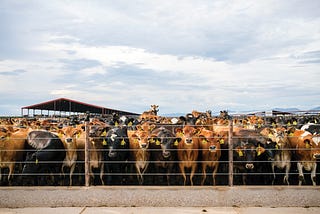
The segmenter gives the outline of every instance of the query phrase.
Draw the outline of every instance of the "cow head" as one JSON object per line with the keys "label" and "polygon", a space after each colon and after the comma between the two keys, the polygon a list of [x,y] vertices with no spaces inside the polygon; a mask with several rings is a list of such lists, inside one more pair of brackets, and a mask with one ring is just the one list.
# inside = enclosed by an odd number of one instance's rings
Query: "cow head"
{"label": "cow head", "polygon": [[126,133],[126,129],[125,127],[121,128],[122,127],[117,127],[112,129],[111,129],[107,132],[106,139],[104,139],[103,144],[103,146],[108,148],[108,154],[107,154],[109,158],[115,158],[120,156],[118,154],[121,152],[123,154],[128,151],[129,143],[129,141]]}
{"label": "cow head", "polygon": [[220,137],[215,135],[213,131],[208,130],[204,128],[202,128],[199,133],[199,139],[200,145],[202,149],[207,150],[210,152],[220,152],[220,146],[221,140],[225,140],[224,139]]}
{"label": "cow head", "polygon": [[186,145],[191,145],[195,142],[197,142],[198,138],[197,139],[196,135],[198,131],[198,130],[192,126],[187,125],[182,128],[177,128],[175,129],[176,137],[180,138],[182,142]]}
{"label": "cow head", "polygon": [[254,168],[254,163],[257,153],[257,147],[253,144],[243,140],[244,139],[240,139],[240,143],[237,143],[234,147],[234,160],[240,164],[244,164],[244,167],[249,170],[255,169]]}
{"label": "cow head", "polygon": [[165,158],[169,158],[171,155],[171,153],[176,141],[180,141],[180,138],[176,138],[171,131],[168,130],[163,127],[159,127],[161,128],[154,130],[156,131],[152,133],[149,138],[149,143],[153,145],[151,146],[156,149],[160,148],[162,152],[162,156]]}
{"label": "cow head", "polygon": [[70,146],[75,144],[76,142],[76,138],[79,138],[81,134],[84,131],[80,128],[76,128],[72,126],[68,126],[58,130],[58,135],[61,140],[64,144],[65,145]]}

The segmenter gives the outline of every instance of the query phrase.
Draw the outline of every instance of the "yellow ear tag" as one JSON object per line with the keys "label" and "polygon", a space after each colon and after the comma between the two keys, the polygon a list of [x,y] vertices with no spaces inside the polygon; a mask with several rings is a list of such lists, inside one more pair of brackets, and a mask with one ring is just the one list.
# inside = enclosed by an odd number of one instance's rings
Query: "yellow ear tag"
{"label": "yellow ear tag", "polygon": [[220,144],[224,144],[224,139],[220,139],[219,142]]}
{"label": "yellow ear tag", "polygon": [[160,141],[158,140],[156,140],[156,145],[160,145]]}
{"label": "yellow ear tag", "polygon": [[297,125],[297,121],[293,121],[293,125]]}
{"label": "yellow ear tag", "polygon": [[243,156],[243,152],[239,149],[238,151],[239,157],[242,157]]}
{"label": "yellow ear tag", "polygon": [[138,143],[138,139],[134,139],[134,143]]}
{"label": "yellow ear tag", "polygon": [[261,149],[260,144],[257,148],[257,156],[260,156],[261,154]]}
{"label": "yellow ear tag", "polygon": [[309,143],[306,143],[306,148],[309,149],[311,147]]}
{"label": "yellow ear tag", "polygon": [[272,134],[268,134],[268,137],[271,138],[274,136]]}
{"label": "yellow ear tag", "polygon": [[107,145],[107,143],[105,139],[103,141],[103,145]]}
{"label": "yellow ear tag", "polygon": [[275,127],[277,125],[274,123],[272,123],[272,126]]}
{"label": "yellow ear tag", "polygon": [[122,139],[121,144],[121,146],[124,146],[126,143],[124,139]]}
{"label": "yellow ear tag", "polygon": [[102,136],[106,136],[107,134],[106,130],[100,135]]}
{"label": "yellow ear tag", "polygon": [[38,162],[39,162],[37,158],[36,159],[35,163],[38,164]]}
{"label": "yellow ear tag", "polygon": [[289,126],[292,124],[289,122],[286,124]]}
{"label": "yellow ear tag", "polygon": [[275,147],[278,151],[279,148],[277,144]]}
{"label": "yellow ear tag", "polygon": [[206,144],[207,142],[207,140],[203,139],[202,142],[202,144]]}
{"label": "yellow ear tag", "polygon": [[95,142],[93,139],[91,142],[94,146]]}
{"label": "yellow ear tag", "polygon": [[290,133],[289,136],[291,137],[295,134],[292,133]]}
{"label": "yellow ear tag", "polygon": [[150,141],[150,143],[154,143],[155,142],[153,138],[151,138]]}
{"label": "yellow ear tag", "polygon": [[76,138],[80,138],[80,135],[82,134],[78,133],[76,137]]}
{"label": "yellow ear tag", "polygon": [[58,135],[59,138],[62,138],[62,134],[60,132]]}
{"label": "yellow ear tag", "polygon": [[130,121],[128,124],[128,126],[132,126],[132,122]]}
{"label": "yellow ear tag", "polygon": [[179,143],[178,140],[175,140],[174,145],[177,146],[178,146]]}
{"label": "yellow ear tag", "polygon": [[258,128],[261,128],[261,124],[258,124]]}
{"label": "yellow ear tag", "polygon": [[115,122],[115,126],[118,126],[119,125],[118,122]]}
{"label": "yellow ear tag", "polygon": [[182,137],[184,135],[182,134],[184,133],[180,132],[177,134]]}

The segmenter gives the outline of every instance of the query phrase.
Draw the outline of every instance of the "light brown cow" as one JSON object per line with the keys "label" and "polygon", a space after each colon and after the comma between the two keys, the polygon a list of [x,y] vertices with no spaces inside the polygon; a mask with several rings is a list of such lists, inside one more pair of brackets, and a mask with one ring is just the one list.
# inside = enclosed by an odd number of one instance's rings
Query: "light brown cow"
{"label": "light brown cow", "polygon": [[[289,134],[289,141],[291,146],[294,150],[294,155],[296,156],[297,162],[297,167],[299,174],[299,185],[302,185],[303,182],[305,182],[303,171],[304,168],[307,171],[311,171],[311,176],[312,184],[316,186],[316,168],[317,166],[316,159],[319,158],[320,150],[320,146],[318,141],[317,141],[315,136],[314,136],[309,132],[302,130],[293,128],[289,128],[288,132]],[[315,138],[315,141],[312,139]]]}
{"label": "light brown cow", "polygon": [[[9,182],[11,182],[12,176],[14,172],[16,162],[19,161],[23,161],[23,155],[24,151],[25,143],[28,133],[31,129],[21,128],[17,129],[12,127],[13,126],[3,126],[0,128],[0,170],[2,169],[1,168],[9,168],[8,179]],[[1,181],[2,180],[2,176],[0,171],[0,180]]]}
{"label": "light brown cow", "polygon": [[127,130],[129,141],[130,154],[130,158],[133,162],[134,160],[134,164],[137,174],[137,178],[140,185],[142,185],[144,181],[144,174],[148,168],[150,160],[150,151],[148,150],[149,144],[149,136],[151,132],[155,127],[155,125],[151,125],[147,122],[140,125],[137,125],[137,130]]}
{"label": "light brown cow", "polygon": [[64,160],[61,169],[63,175],[65,166],[70,168],[69,179],[69,185],[72,186],[72,178],[74,170],[76,165],[76,161],[78,160],[77,149],[77,138],[80,138],[81,134],[85,131],[80,127],[67,126],[57,131],[57,133],[59,137],[63,143],[66,151],[66,156]]}
{"label": "light brown cow", "polygon": [[[90,152],[89,159],[89,167],[91,178],[94,179],[93,168],[100,169],[100,180],[102,185],[104,185],[103,175],[104,173],[104,166],[102,148],[103,150],[103,140],[106,135],[106,127],[108,126],[102,125],[103,126],[97,125],[89,125],[89,154]],[[86,132],[84,131],[76,138],[77,152],[77,156],[79,161],[84,161],[85,159],[85,152]]]}
{"label": "light brown cow", "polygon": [[180,141],[178,143],[178,153],[179,167],[183,177],[185,186],[187,183],[187,177],[185,172],[185,168],[191,169],[190,178],[190,184],[193,185],[193,177],[197,168],[197,164],[199,151],[198,152],[199,146],[199,140],[197,135],[197,131],[198,131],[195,127],[188,125],[187,125],[182,128],[177,128],[175,129],[176,137],[180,138]]}
{"label": "light brown cow", "polygon": [[216,185],[215,178],[219,165],[219,160],[221,156],[221,150],[220,148],[221,138],[214,134],[214,132],[206,129],[202,128],[199,133],[199,142],[202,154],[202,160],[201,158],[202,168],[202,173],[203,177],[201,182],[201,186],[205,184],[206,176],[206,171],[207,167],[208,167],[212,168],[213,172],[212,173],[213,185]]}
{"label": "light brown cow", "polygon": [[156,121],[160,118],[157,115],[158,110],[159,111],[158,107],[160,106],[157,105],[151,105],[151,109],[142,113],[140,116],[140,121]]}

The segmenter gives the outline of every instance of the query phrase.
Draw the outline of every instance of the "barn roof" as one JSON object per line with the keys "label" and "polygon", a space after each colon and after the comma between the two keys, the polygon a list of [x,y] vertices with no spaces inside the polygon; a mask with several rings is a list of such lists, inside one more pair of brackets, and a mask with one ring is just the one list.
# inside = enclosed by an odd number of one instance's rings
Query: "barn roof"
{"label": "barn roof", "polygon": [[135,113],[119,110],[112,109],[86,103],[69,99],[65,98],[60,98],[56,99],[40,103],[28,106],[22,107],[21,110],[23,111],[24,109],[41,110],[55,111],[66,112],[71,112],[84,113],[89,112],[95,114],[108,114],[117,113],[120,115],[137,115],[139,114]]}

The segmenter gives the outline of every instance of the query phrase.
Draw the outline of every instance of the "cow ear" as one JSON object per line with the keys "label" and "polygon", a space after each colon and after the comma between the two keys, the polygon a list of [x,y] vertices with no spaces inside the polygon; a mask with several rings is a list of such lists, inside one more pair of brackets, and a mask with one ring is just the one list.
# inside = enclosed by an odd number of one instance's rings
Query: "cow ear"
{"label": "cow ear", "polygon": [[288,133],[289,135],[294,133],[296,129],[295,127],[289,127],[291,128],[287,129],[286,133],[287,131],[287,135]]}
{"label": "cow ear", "polygon": [[182,133],[182,128],[181,128],[178,127],[174,129],[175,133]]}

